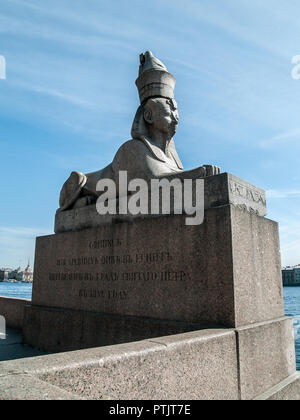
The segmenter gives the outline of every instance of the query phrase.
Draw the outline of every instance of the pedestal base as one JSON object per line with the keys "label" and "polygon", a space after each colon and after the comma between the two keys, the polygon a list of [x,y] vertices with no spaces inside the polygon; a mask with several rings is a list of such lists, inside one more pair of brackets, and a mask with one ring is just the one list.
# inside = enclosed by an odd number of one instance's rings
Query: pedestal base
{"label": "pedestal base", "polygon": [[122,315],[115,315],[67,309],[50,308],[31,305],[26,305],[24,315],[23,341],[30,344],[32,347],[39,348],[48,352],[58,352],[67,351],[132,342],[155,337],[179,334],[186,332],[199,330],[202,327],[196,324]]}

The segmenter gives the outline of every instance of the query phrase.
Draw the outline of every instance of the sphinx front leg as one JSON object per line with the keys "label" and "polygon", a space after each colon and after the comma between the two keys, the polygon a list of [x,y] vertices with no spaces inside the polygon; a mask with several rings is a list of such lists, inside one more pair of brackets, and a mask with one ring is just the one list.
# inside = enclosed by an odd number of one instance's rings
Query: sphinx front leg
{"label": "sphinx front leg", "polygon": [[77,199],[73,206],[74,209],[79,208],[85,207],[94,204],[96,204],[97,198],[95,195],[85,195],[85,192],[83,192],[81,196]]}

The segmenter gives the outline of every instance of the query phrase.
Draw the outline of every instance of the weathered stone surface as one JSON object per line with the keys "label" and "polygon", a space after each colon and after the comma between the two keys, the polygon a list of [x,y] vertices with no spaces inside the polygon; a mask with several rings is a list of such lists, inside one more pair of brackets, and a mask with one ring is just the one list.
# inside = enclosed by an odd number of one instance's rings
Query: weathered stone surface
{"label": "weathered stone surface", "polygon": [[230,325],[234,324],[232,281],[232,262],[230,222],[230,206],[207,211],[205,223],[199,226],[185,226],[183,215],[153,219],[139,220],[132,223],[115,224],[81,231],[54,235],[37,239],[35,266],[35,277],[32,301],[34,305],[84,310],[113,314],[120,314],[194,323]]}
{"label": "weathered stone surface", "polygon": [[[158,399],[188,400],[195,399],[212,400],[223,399],[227,400],[248,399],[268,399],[279,400],[300,399],[300,380],[299,373],[288,374],[293,368],[293,348],[287,350],[284,343],[286,333],[290,344],[290,320],[281,319],[259,325],[251,325],[237,330],[225,329],[210,329],[165,337],[159,337],[138,342],[55,354],[0,363],[1,399],[109,399],[113,400]],[[274,387],[269,385],[278,379]]]}
{"label": "weathered stone surface", "polygon": [[231,207],[232,261],[232,266],[234,279],[235,321],[235,326],[240,326],[248,324],[277,318],[284,315],[283,289],[282,284],[280,251],[279,240],[278,224],[268,219],[251,215],[246,211],[240,211],[236,206]]}
{"label": "weathered stone surface", "polygon": [[13,373],[1,377],[0,386],[0,399],[3,400],[80,400],[81,397],[69,393],[64,390],[39,380],[39,379],[26,374],[19,373],[15,374]]}
{"label": "weathered stone surface", "polygon": [[[205,194],[204,203],[206,209],[223,206],[223,205],[232,204],[237,207],[254,213],[260,216],[264,216],[267,214],[266,203],[266,196],[264,191],[229,173],[224,173],[220,175],[210,176],[204,178]],[[121,222],[132,221],[141,218],[147,218],[143,215],[98,215],[95,204],[83,207],[56,213],[54,230],[57,233],[80,230],[87,228],[95,227],[116,222]],[[175,178],[184,181],[184,179],[190,179],[194,180],[203,178],[203,167],[169,176],[163,177],[170,180]],[[151,215],[150,209],[151,205],[150,186],[149,187],[149,217],[155,217],[162,213],[160,208],[159,214]],[[174,212],[174,204],[173,195],[171,195],[170,209],[172,215]]]}
{"label": "weathered stone surface", "polygon": [[256,397],[296,372],[293,326],[292,318],[282,318],[280,319],[239,328],[237,330],[240,378],[241,396],[242,399],[252,399]]}
{"label": "weathered stone surface", "polygon": [[185,400],[201,399],[212,400],[229,400],[238,398],[237,369],[235,347],[235,338],[233,332],[205,331],[186,334],[173,340],[160,338],[157,342],[143,342],[131,352],[129,346],[123,358],[111,356],[90,368],[79,368],[75,370],[61,373],[44,375],[41,378],[80,395],[89,395],[93,398],[110,399],[163,399],[170,400],[174,399]]}

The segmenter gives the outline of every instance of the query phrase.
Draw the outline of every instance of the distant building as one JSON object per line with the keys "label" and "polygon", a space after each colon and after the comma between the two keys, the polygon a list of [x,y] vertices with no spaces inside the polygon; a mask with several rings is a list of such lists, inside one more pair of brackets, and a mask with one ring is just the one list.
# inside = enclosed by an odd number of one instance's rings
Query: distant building
{"label": "distant building", "polygon": [[9,279],[9,275],[12,270],[10,269],[9,269],[4,268],[0,269],[0,282],[7,281]]}
{"label": "distant building", "polygon": [[17,267],[19,268],[10,271],[8,275],[8,280],[16,280],[17,282],[17,278],[19,274],[21,271],[21,267]]}
{"label": "distant building", "polygon": [[24,271],[22,271],[19,275],[19,281],[25,282],[28,283],[32,283],[33,281],[33,272],[30,266],[30,265],[29,261],[28,264]]}
{"label": "distant building", "polygon": [[282,271],[283,286],[300,286],[300,265],[296,265],[298,266],[290,267],[285,267]]}
{"label": "distant building", "polygon": [[0,270],[0,281],[11,281],[11,282],[15,281],[19,282],[32,283],[33,281],[33,272],[30,266],[30,265],[29,261],[27,266],[24,271],[23,269],[22,271],[21,267],[16,268],[18,269],[12,270],[11,269],[5,270],[6,269]]}

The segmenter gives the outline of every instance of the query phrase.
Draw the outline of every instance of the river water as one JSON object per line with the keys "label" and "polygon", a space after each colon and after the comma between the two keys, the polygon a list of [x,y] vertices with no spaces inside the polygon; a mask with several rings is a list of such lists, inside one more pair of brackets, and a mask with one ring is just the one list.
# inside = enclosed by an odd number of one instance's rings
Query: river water
{"label": "river water", "polygon": [[285,312],[286,316],[290,316],[293,317],[295,336],[296,359],[297,365],[297,370],[300,370],[300,287],[284,287],[284,292]]}
{"label": "river water", "polygon": [[29,299],[31,300],[32,294],[32,284],[28,283],[12,283],[0,282],[0,296],[3,296],[16,298]]}
{"label": "river water", "polygon": [[[300,370],[300,287],[285,287],[284,292],[285,312],[287,316],[291,316],[294,320],[295,340],[296,353],[297,365],[297,370]],[[31,299],[32,291],[32,284],[20,283],[8,283],[0,282],[0,296],[5,296],[17,298]]]}

